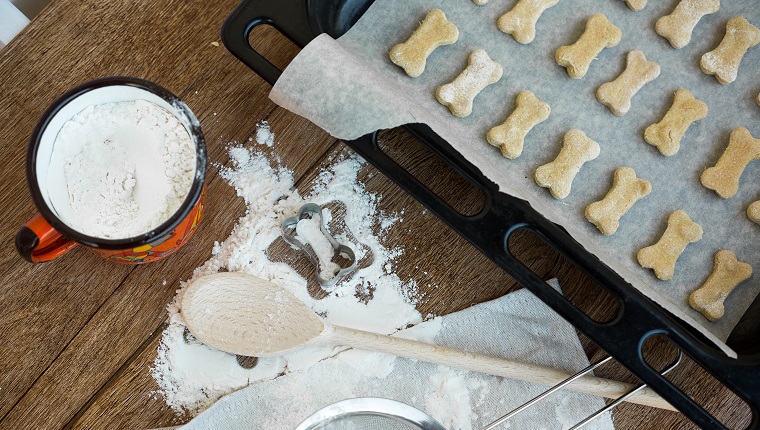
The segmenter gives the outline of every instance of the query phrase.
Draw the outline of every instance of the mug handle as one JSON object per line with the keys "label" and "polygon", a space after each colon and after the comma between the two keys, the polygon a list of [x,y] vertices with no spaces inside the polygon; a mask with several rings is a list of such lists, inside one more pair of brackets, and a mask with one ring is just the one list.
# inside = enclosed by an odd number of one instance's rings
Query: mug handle
{"label": "mug handle", "polygon": [[18,252],[24,259],[31,263],[39,263],[49,261],[58,258],[75,247],[77,243],[65,237],[51,226],[38,212],[37,214],[20,229],[16,236],[15,245]]}

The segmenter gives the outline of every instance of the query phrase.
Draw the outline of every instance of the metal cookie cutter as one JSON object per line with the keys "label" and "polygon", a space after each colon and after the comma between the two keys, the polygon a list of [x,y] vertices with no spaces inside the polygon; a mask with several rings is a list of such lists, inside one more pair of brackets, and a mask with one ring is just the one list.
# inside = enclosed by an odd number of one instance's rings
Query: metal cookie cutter
{"label": "metal cookie cutter", "polygon": [[[338,243],[327,228],[322,212],[322,207],[314,203],[309,203],[302,206],[299,210],[296,216],[285,219],[281,225],[282,237],[287,243],[303,251],[316,268],[317,273],[316,278],[319,284],[324,287],[328,287],[334,285],[340,278],[354,270],[357,264],[356,258],[354,252],[350,247]],[[350,262],[349,266],[342,268],[331,279],[324,279],[321,274],[321,269],[318,257],[311,246],[308,247],[297,238],[296,231],[296,226],[300,220],[312,218],[316,215],[320,217],[320,229],[322,233],[332,246],[333,250]]]}

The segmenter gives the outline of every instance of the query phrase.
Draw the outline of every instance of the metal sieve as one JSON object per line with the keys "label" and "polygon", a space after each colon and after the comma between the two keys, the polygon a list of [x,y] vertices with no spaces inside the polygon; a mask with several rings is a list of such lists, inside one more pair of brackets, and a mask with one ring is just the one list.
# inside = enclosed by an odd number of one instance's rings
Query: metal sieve
{"label": "metal sieve", "polygon": [[419,430],[448,430],[433,418],[421,411],[411,406],[393,400],[378,398],[355,398],[334,403],[316,412],[299,425],[296,430],[406,430],[410,429]]}

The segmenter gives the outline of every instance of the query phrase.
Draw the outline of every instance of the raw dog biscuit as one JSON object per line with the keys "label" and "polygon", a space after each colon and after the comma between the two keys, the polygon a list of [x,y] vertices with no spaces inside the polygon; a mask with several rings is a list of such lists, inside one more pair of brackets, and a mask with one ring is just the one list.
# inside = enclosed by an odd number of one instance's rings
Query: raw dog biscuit
{"label": "raw dog biscuit", "polygon": [[722,250],[715,254],[713,271],[704,284],[690,295],[689,303],[692,308],[700,312],[709,320],[714,322],[724,316],[724,302],[728,295],[742,282],[752,276],[752,268],[749,264],[739,261],[733,252],[726,250]]}
{"label": "raw dog biscuit", "polygon": [[487,134],[486,139],[491,146],[499,147],[503,156],[512,159],[519,157],[523,150],[525,137],[534,126],[546,120],[550,114],[550,106],[546,103],[540,100],[531,92],[526,90],[519,93],[517,97],[516,108],[501,125],[491,128]]}
{"label": "raw dog biscuit", "polygon": [[496,82],[501,78],[503,71],[502,66],[491,59],[483,49],[477,49],[470,54],[467,67],[450,83],[437,87],[436,98],[440,103],[448,107],[452,114],[459,117],[465,117],[471,114],[474,98],[487,86]]}
{"label": "raw dog biscuit", "polygon": [[559,47],[556,51],[555,56],[556,63],[566,68],[569,76],[574,79],[582,78],[586,74],[591,63],[600,52],[605,48],[616,46],[620,42],[622,35],[621,30],[615,26],[602,14],[596,14],[588,18],[584,32],[576,42],[572,45]]}
{"label": "raw dog biscuit", "polygon": [[660,73],[660,67],[657,63],[647,60],[641,50],[633,50],[628,53],[626,63],[626,69],[614,80],[600,86],[595,95],[599,101],[609,107],[613,114],[620,116],[624,115],[630,109],[632,97],[647,83],[657,78]]}
{"label": "raw dog biscuit", "polygon": [[752,221],[759,225],[760,225],[760,201],[756,201],[748,206],[747,213],[748,218]]}
{"label": "raw dog biscuit", "polygon": [[740,178],[747,165],[752,161],[760,158],[760,139],[755,139],[746,128],[736,128],[731,132],[728,145],[725,151],[719,159],[716,165],[705,170],[701,176],[701,183],[707,188],[713,190],[720,196],[727,199],[733,197],[738,191]]}
{"label": "raw dog biscuit", "polygon": [[539,167],[535,173],[535,182],[542,187],[549,188],[553,198],[562,199],[569,195],[574,178],[584,163],[597,158],[600,153],[600,147],[598,143],[587,137],[583,131],[574,128],[565,134],[563,140],[563,147],[555,160]]}
{"label": "raw dog biscuit", "polygon": [[667,39],[674,48],[681,48],[685,46],[690,42],[693,30],[696,26],[701,18],[705,15],[717,12],[720,6],[720,0],[682,0],[670,15],[663,16],[656,21],[655,29],[658,34]]}
{"label": "raw dog biscuit", "polygon": [[586,218],[598,228],[603,234],[608,235],[615,233],[619,226],[619,220],[636,202],[647,195],[651,192],[651,184],[647,181],[636,177],[635,171],[629,167],[621,167],[616,170],[614,174],[613,186],[604,198],[600,201],[592,203],[586,207],[585,214]]}
{"label": "raw dog biscuit", "polygon": [[688,127],[694,122],[705,118],[708,112],[707,104],[697,99],[687,90],[682,88],[677,91],[672,105],[661,121],[646,128],[644,135],[646,142],[658,148],[662,155],[669,156],[676,154],[680,147],[681,140]]}
{"label": "raw dog biscuit", "polygon": [[714,75],[721,84],[727,84],[733,82],[737,77],[739,66],[744,55],[748,49],[760,43],[760,29],[754,26],[741,16],[737,16],[730,19],[727,23],[725,36],[716,49],[703,55],[700,62],[700,66],[703,72],[709,75]]}
{"label": "raw dog biscuit", "polygon": [[443,11],[439,9],[433,9],[426,16],[420,25],[413,33],[406,42],[394,46],[390,51],[390,58],[393,63],[403,68],[410,77],[418,77],[424,72],[427,58],[438,47],[455,43],[458,38],[459,32],[456,26],[448,21]]}
{"label": "raw dog biscuit", "polygon": [[700,225],[692,221],[684,211],[679,210],[674,212],[669,216],[667,229],[658,242],[651,246],[643,248],[638,252],[637,257],[639,263],[642,267],[653,269],[658,279],[665,280],[672,279],[675,271],[675,267],[677,260],[683,252],[689,243],[700,241],[703,235],[703,231]]}
{"label": "raw dog biscuit", "polygon": [[630,9],[634,11],[639,11],[643,9],[647,4],[647,0],[625,0],[625,1],[629,8]]}
{"label": "raw dog biscuit", "polygon": [[536,24],[538,19],[545,10],[557,4],[559,0],[519,0],[517,4],[508,12],[504,14],[498,19],[497,24],[498,28],[504,33],[511,34],[516,41],[522,44],[528,44],[534,40],[536,32]]}

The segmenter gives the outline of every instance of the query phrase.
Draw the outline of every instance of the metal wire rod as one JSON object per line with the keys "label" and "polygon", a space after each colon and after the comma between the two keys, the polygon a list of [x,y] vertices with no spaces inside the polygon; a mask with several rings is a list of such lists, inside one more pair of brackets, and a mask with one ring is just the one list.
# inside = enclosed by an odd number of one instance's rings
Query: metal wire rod
{"label": "metal wire rod", "polygon": [[[625,399],[647,386],[646,384],[640,384],[640,385],[621,396],[620,397],[585,419],[568,430],[576,430],[585,426],[600,416],[609,411],[625,400]],[[663,376],[679,365],[683,357],[683,353],[679,350],[679,355],[675,362],[661,372],[659,373]]]}
{"label": "metal wire rod", "polygon": [[557,391],[612,359],[613,358],[609,356],[592,364],[579,372],[568,378],[536,397],[517,408],[506,414],[484,427],[483,430],[491,430],[526,409]]}

